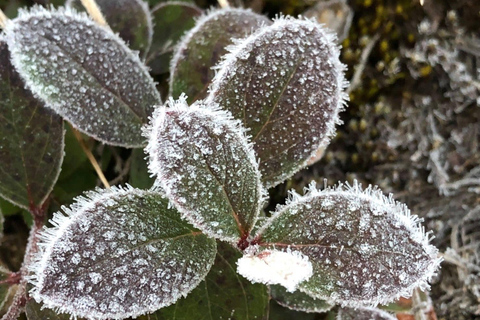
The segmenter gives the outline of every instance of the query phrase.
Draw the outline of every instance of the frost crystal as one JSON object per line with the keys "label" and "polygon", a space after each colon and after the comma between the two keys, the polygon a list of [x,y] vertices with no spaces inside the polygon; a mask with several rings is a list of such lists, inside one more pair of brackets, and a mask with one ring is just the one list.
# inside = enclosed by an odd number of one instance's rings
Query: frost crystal
{"label": "frost crystal", "polygon": [[327,145],[335,131],[335,124],[340,123],[338,115],[346,101],[344,71],[345,67],[339,62],[339,50],[335,42],[335,36],[329,33],[320,25],[312,21],[289,18],[279,18],[272,25],[261,28],[246,39],[236,41],[236,45],[229,47],[230,52],[217,67],[218,72],[213,81],[207,101],[213,101],[231,112],[235,118],[241,120],[244,126],[249,129],[256,153],[260,161],[260,170],[266,187],[274,187],[308,164],[307,160]]}
{"label": "frost crystal", "polygon": [[30,11],[21,11],[18,17],[8,23],[5,32],[13,64],[33,93],[64,118],[81,131],[106,143],[127,147],[135,147],[142,146],[141,126],[146,123],[153,110],[154,105],[161,103],[161,99],[147,70],[137,55],[132,52],[121,39],[108,28],[97,25],[84,14],[63,8],[50,11],[35,5]]}
{"label": "frost crystal", "polygon": [[216,250],[216,243],[182,220],[178,212],[168,208],[168,201],[155,192],[130,188],[122,189],[113,187],[109,190],[88,193],[69,208],[62,208],[67,216],[57,212],[51,222],[54,228],[44,229],[39,246],[40,250],[31,271],[33,275],[30,280],[34,287],[31,293],[33,298],[47,307],[78,317],[85,317],[91,319],[119,319],[141,315],[171,304],[194,289],[206,275],[214,261]]}
{"label": "frost crystal", "polygon": [[266,250],[256,254],[247,254],[238,260],[237,265],[237,272],[254,283],[275,284],[279,284],[283,286],[290,292],[294,292],[297,288],[298,284],[310,278],[313,273],[312,265],[309,260],[309,258],[298,251],[289,251],[285,252],[273,250]]}
{"label": "frost crystal", "polygon": [[356,181],[352,186],[344,185],[319,191],[312,185],[303,197],[293,192],[286,205],[278,207],[271,219],[258,231],[257,242],[260,247],[267,249],[297,250],[309,257],[314,272],[311,278],[298,286],[300,290],[316,298],[328,300],[341,304],[355,307],[359,305],[375,305],[379,303],[387,303],[401,296],[410,296],[415,287],[428,288],[427,281],[433,276],[439,265],[438,250],[430,244],[417,216],[411,216],[406,206],[393,200],[392,196],[385,197],[378,188],[369,186],[364,191]]}
{"label": "frost crystal", "polygon": [[247,237],[254,225],[264,200],[264,191],[260,181],[260,175],[252,147],[249,143],[239,122],[234,120],[228,112],[220,110],[216,105],[206,105],[202,103],[196,103],[189,107],[183,95],[178,101],[170,100],[166,107],[159,107],[153,115],[150,127],[145,130],[145,135],[149,140],[146,150],[149,155],[149,171],[157,177],[155,184],[163,189],[166,195],[187,220],[212,237],[231,242],[237,242],[242,237]]}

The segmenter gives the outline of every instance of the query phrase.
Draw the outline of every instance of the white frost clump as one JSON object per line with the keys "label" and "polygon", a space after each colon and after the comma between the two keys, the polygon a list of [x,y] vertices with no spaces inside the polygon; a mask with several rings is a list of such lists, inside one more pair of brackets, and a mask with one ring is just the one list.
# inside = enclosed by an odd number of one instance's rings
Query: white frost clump
{"label": "white frost clump", "polygon": [[278,284],[283,286],[290,292],[294,292],[299,284],[304,281],[309,279],[313,273],[312,265],[308,257],[297,251],[287,251],[289,252],[265,250],[257,254],[246,254],[237,261],[237,272],[249,280],[254,283],[272,284]]}

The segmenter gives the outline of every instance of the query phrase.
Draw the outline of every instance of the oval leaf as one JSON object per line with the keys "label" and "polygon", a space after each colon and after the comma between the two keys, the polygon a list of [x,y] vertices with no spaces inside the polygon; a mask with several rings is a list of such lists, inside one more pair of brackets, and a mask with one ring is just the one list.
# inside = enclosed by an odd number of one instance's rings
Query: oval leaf
{"label": "oval leaf", "polygon": [[324,300],[314,298],[300,291],[296,291],[292,293],[287,291],[283,286],[277,285],[271,285],[270,288],[270,294],[273,299],[278,303],[283,306],[293,310],[311,313],[321,313],[326,312],[333,308],[333,306]]}
{"label": "oval leaf", "polygon": [[51,191],[58,178],[63,157],[64,141],[63,121],[60,117],[44,107],[24,85],[23,81],[10,63],[10,55],[5,41],[0,37],[0,116],[2,124],[0,128],[0,196],[23,208],[28,209],[32,206],[41,206]]}
{"label": "oval leaf", "polygon": [[242,254],[226,243],[218,243],[218,250],[215,263],[204,281],[185,298],[179,300],[176,304],[161,310],[150,316],[150,320],[168,320],[175,319],[179,320],[218,319],[235,319],[239,320],[250,319],[263,319],[267,311],[269,300],[267,291],[267,287],[261,284],[253,284],[239,276],[235,270],[235,262]]}
{"label": "oval leaf", "polygon": [[168,2],[157,5],[152,11],[152,15],[154,23],[154,32],[155,36],[153,40],[151,48],[148,55],[147,61],[152,73],[157,74],[168,73],[170,64],[173,54],[174,48],[185,32],[193,28],[195,24],[195,17],[200,16],[203,11],[193,4],[178,2]]}
{"label": "oval leaf", "polygon": [[168,201],[157,193],[130,188],[125,189],[113,188],[108,191],[88,192],[85,198],[77,198],[77,202],[69,208],[64,208],[66,217],[59,213],[55,214],[52,223],[55,227],[44,231],[37,261],[31,268],[34,275],[32,295],[38,302],[43,302],[46,307],[76,316],[99,319],[135,317],[174,303],[177,299],[194,289],[206,275],[214,261],[216,250],[215,241],[207,237],[183,221],[176,210],[168,208]]}
{"label": "oval leaf", "polygon": [[384,196],[379,189],[369,186],[364,192],[356,182],[351,186],[340,186],[319,191],[312,186],[304,197],[294,194],[285,206],[281,206],[267,223],[259,231],[256,241],[261,247],[287,251],[298,252],[308,257],[313,266],[313,276],[299,285],[299,289],[311,296],[348,306],[369,305],[389,302],[401,296],[409,296],[416,287],[428,287],[427,280],[431,278],[438,267],[440,260],[437,256],[438,250],[428,243],[428,239],[419,223],[418,217],[412,216],[406,206]]}
{"label": "oval leaf", "polygon": [[198,103],[188,106],[183,96],[177,101],[170,100],[168,104],[169,108],[163,107],[156,110],[153,117],[151,127],[144,133],[149,140],[146,150],[149,155],[149,171],[157,176],[155,184],[163,189],[168,197],[187,220],[210,236],[233,243],[247,238],[255,223],[263,202],[263,189],[260,182],[260,176],[252,148],[248,142],[243,129],[238,121],[233,120],[228,112],[219,109],[215,106],[208,106]]}
{"label": "oval leaf", "polygon": [[18,17],[7,24],[6,33],[13,64],[25,80],[28,87],[58,113],[81,131],[106,143],[126,147],[137,147],[142,146],[141,126],[148,121],[148,117],[153,110],[153,106],[162,102],[153,81],[137,55],[132,53],[120,38],[109,29],[97,25],[84,14],[61,8],[57,10],[49,11],[40,7],[34,7],[30,12],[22,11]]}
{"label": "oval leaf", "polygon": [[271,21],[265,17],[254,13],[251,10],[227,8],[213,11],[199,19],[193,29],[187,33],[178,46],[171,63],[170,90],[170,96],[177,98],[183,93],[187,94],[189,103],[206,97],[208,86],[215,75],[215,71],[211,69],[220,59],[227,52],[226,47],[232,44],[235,38],[242,38],[250,34],[262,26],[271,24]]}
{"label": "oval leaf", "polygon": [[377,308],[360,307],[355,309],[347,308],[340,308],[338,311],[336,320],[397,320],[397,318],[389,313]]}
{"label": "oval leaf", "polygon": [[[139,51],[140,56],[144,59],[151,45],[153,32],[152,19],[147,2],[140,0],[95,0],[110,27],[128,44],[131,49]],[[66,6],[70,6],[77,10],[81,11],[85,10],[80,0],[66,0]]]}
{"label": "oval leaf", "polygon": [[230,111],[236,119],[240,119],[249,130],[260,165],[263,180],[267,187],[272,187],[284,181],[306,165],[308,159],[328,143],[335,130],[335,124],[340,122],[337,114],[342,110],[346,96],[343,90],[345,86],[344,73],[345,67],[339,62],[339,50],[335,42],[335,37],[318,24],[307,20],[298,20],[291,18],[279,18],[273,25],[261,29],[235,46],[219,66],[219,71],[215,77],[207,101],[213,101]]}

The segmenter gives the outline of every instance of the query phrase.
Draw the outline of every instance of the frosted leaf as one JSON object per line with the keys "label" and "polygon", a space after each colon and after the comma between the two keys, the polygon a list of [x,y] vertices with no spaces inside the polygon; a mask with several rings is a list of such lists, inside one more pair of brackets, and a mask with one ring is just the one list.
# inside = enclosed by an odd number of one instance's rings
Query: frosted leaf
{"label": "frosted leaf", "polygon": [[23,208],[28,209],[32,206],[41,206],[52,190],[58,178],[63,157],[64,141],[64,132],[62,119],[52,111],[45,108],[43,104],[35,98],[30,91],[26,89],[23,81],[10,63],[10,55],[5,41],[0,35],[0,161],[1,165],[0,172],[0,196]]}
{"label": "frosted leaf", "polygon": [[252,149],[239,122],[232,119],[230,113],[219,109],[214,105],[205,105],[200,101],[188,107],[183,95],[178,101],[170,100],[166,106],[158,108],[154,113],[150,127],[144,132],[149,141],[146,150],[149,156],[149,170],[156,178],[155,185],[161,187],[171,201],[187,220],[210,236],[229,242],[237,242],[241,239],[246,239],[255,223],[263,202],[263,190],[256,160]]}
{"label": "frosted leaf", "polygon": [[120,319],[152,312],[173,303],[196,287],[206,275],[214,261],[216,250],[215,241],[207,237],[182,220],[179,213],[168,206],[168,201],[156,192],[129,188],[123,189],[114,187],[109,190],[88,193],[69,208],[63,208],[66,216],[59,212],[55,214],[51,222],[54,227],[43,231],[36,263],[31,267],[33,288],[31,294],[35,300],[59,312],[92,319]]}
{"label": "frosted leaf", "polygon": [[38,303],[33,299],[29,299],[25,307],[25,314],[28,320],[70,320],[70,316],[66,314],[60,314],[50,309],[46,308],[42,308],[42,305]]}
{"label": "frosted leaf", "polygon": [[290,309],[303,312],[312,313],[319,313],[326,312],[333,308],[333,306],[324,300],[314,298],[298,290],[292,293],[287,291],[283,286],[277,285],[271,285],[270,288],[270,294],[273,299],[279,304]]}
{"label": "frosted leaf", "polygon": [[176,304],[160,310],[149,316],[151,320],[169,320],[176,319],[189,320],[208,319],[212,320],[221,319],[243,320],[250,319],[263,319],[268,313],[269,296],[268,296],[267,287],[262,284],[253,284],[236,273],[235,263],[241,255],[240,252],[224,242],[218,242],[218,250],[215,262],[205,280],[185,298],[178,300]]}
{"label": "frosted leaf", "polygon": [[153,40],[151,48],[148,55],[147,62],[153,74],[160,74],[169,72],[170,62],[173,56],[174,48],[186,32],[194,27],[195,23],[195,18],[202,14],[202,10],[193,4],[182,2],[167,2],[165,3],[160,3],[152,9],[152,14],[154,25],[154,32],[155,36]]}
{"label": "frosted leaf", "polygon": [[304,255],[299,251],[290,251],[289,248],[286,252],[274,250],[265,250],[258,253],[248,253],[238,260],[237,265],[237,272],[254,283],[275,284],[280,284],[285,287],[290,293],[297,289],[298,284],[309,279],[312,275],[312,265],[308,257]]}
{"label": "frosted leaf", "polygon": [[335,124],[339,123],[338,113],[342,110],[346,97],[345,92],[344,67],[339,60],[339,50],[335,42],[335,37],[315,22],[290,18],[279,18],[270,26],[259,29],[256,33],[232,46],[229,53],[218,67],[219,71],[215,77],[207,101],[213,101],[230,111],[236,119],[240,119],[245,127],[249,130],[260,165],[263,180],[267,187],[272,187],[284,181],[306,165],[307,160],[327,145],[335,130]]}
{"label": "frosted leaf", "polygon": [[[95,0],[107,22],[114,32],[117,32],[122,39],[127,43],[132,50],[137,50],[142,58],[145,58],[151,44],[153,32],[152,19],[149,8],[147,3],[141,0]],[[67,0],[66,5],[80,11],[85,10],[80,0]]]}
{"label": "frosted leaf", "polygon": [[430,244],[417,216],[412,216],[406,206],[393,200],[392,196],[385,197],[378,188],[370,186],[363,191],[358,183],[354,182],[353,186],[341,184],[337,187],[318,191],[313,184],[303,197],[293,193],[285,206],[279,206],[272,217],[258,232],[255,242],[263,248],[267,249],[274,248],[278,250],[298,250],[309,258],[313,266],[314,273],[312,277],[299,285],[299,289],[311,296],[347,306],[372,305],[389,302],[401,296],[410,296],[414,288],[419,287],[423,289],[428,287],[427,281],[433,276],[439,265],[438,250]]}
{"label": "frosted leaf", "polygon": [[177,47],[171,63],[170,88],[170,95],[177,99],[184,92],[188,97],[189,103],[206,97],[208,87],[216,72],[211,68],[218,63],[223,55],[227,53],[226,46],[233,44],[235,38],[243,38],[263,26],[271,24],[270,20],[249,10],[234,8],[223,9],[210,11],[207,15],[202,16],[196,23],[195,27],[186,34]]}
{"label": "frosted leaf", "polygon": [[348,308],[339,308],[337,315],[336,320],[397,320],[397,317],[394,316],[387,312],[377,308],[363,307],[359,307],[354,309]]}
{"label": "frosted leaf", "polygon": [[7,283],[2,282],[8,279],[11,273],[7,268],[2,265],[4,264],[0,264],[0,310],[4,310],[8,309],[8,304],[11,304],[11,299],[9,299],[14,292],[16,288]]}
{"label": "frosted leaf", "polygon": [[27,86],[50,107],[81,131],[108,144],[130,147],[142,146],[144,141],[141,135],[141,126],[148,121],[148,116],[152,113],[154,105],[162,103],[153,81],[137,55],[131,52],[120,38],[109,29],[96,24],[83,13],[79,14],[70,9],[47,10],[36,6],[30,11],[21,11],[18,18],[10,21],[7,25],[5,32],[14,65],[26,82]]}

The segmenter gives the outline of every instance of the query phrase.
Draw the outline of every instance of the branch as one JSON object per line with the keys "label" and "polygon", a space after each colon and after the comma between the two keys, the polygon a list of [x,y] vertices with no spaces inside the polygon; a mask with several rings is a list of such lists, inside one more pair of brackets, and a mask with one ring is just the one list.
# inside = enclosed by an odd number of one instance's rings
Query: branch
{"label": "branch", "polygon": [[8,18],[0,8],[0,27],[1,29],[5,29],[6,27],[6,25],[9,20]]}
{"label": "branch", "polygon": [[95,0],[81,0],[82,5],[83,5],[88,13],[94,21],[103,26],[108,26],[108,25]]}

